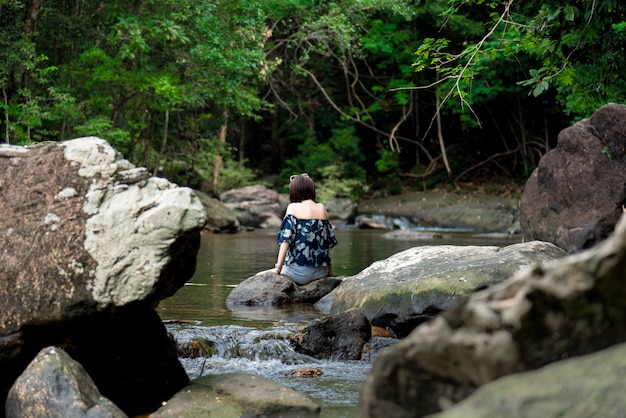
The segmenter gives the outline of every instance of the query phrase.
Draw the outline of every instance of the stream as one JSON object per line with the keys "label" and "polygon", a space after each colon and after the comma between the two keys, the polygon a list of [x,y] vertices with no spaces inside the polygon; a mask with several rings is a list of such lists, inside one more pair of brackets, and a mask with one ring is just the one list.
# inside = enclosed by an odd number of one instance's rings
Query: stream
{"label": "stream", "polygon": [[[321,406],[320,417],[357,417],[358,390],[371,368],[371,363],[363,361],[337,361],[319,360],[294,352],[287,338],[302,325],[323,315],[311,305],[304,304],[284,307],[253,307],[243,306],[229,309],[224,302],[232,289],[244,280],[260,271],[270,269],[276,261],[277,248],[275,231],[257,230],[234,234],[209,234],[203,236],[195,274],[191,280],[173,296],[162,301],[157,309],[166,326],[178,342],[185,342],[195,338],[203,338],[212,342],[217,352],[213,357],[179,359],[191,379],[204,375],[239,372],[261,375],[307,395]],[[366,230],[335,230],[339,243],[331,252],[335,276],[348,276],[356,274],[372,263],[414,246],[429,245],[490,245],[503,246],[519,242],[520,236],[479,236],[467,231],[446,231],[443,238],[410,241],[390,240],[383,237],[384,231]],[[290,372],[305,368],[316,368],[322,370],[322,376],[309,378],[291,377]]]}

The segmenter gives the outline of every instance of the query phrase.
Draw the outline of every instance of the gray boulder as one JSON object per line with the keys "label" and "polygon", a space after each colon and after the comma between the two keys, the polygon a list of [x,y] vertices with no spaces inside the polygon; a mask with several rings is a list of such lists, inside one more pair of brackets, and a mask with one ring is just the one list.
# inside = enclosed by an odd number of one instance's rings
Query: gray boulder
{"label": "gray boulder", "polygon": [[195,190],[206,211],[207,215],[207,222],[203,230],[216,233],[223,233],[221,232],[232,233],[240,231],[240,224],[234,211],[230,209],[219,200],[201,191]]}
{"label": "gray boulder", "polygon": [[[567,255],[564,251],[551,244],[536,241],[509,245],[501,248],[496,246],[455,246],[447,245],[414,247],[377,262],[355,275],[345,278],[339,287],[316,304],[319,309],[332,314],[355,308],[362,309],[373,325],[392,328],[398,337],[404,337],[416,326],[442,311],[453,307],[478,290],[505,280],[518,271],[538,262]],[[329,312],[323,309],[330,305]]]}
{"label": "gray boulder", "polygon": [[626,399],[623,395],[622,387],[626,366],[626,344],[621,344],[592,354],[572,358],[552,363],[538,370],[515,374],[498,379],[481,387],[468,398],[446,411],[428,416],[431,418],[469,418],[502,417],[515,418],[536,417],[555,418],[560,417],[577,418],[600,417],[621,417],[626,409]]}
{"label": "gray boulder", "polygon": [[79,418],[83,417],[96,418],[127,418],[126,414],[106,398],[102,396],[92,380],[81,365],[75,361],[60,348],[48,347],[39,352],[27,368],[16,381],[9,393],[5,408],[6,418],[20,418],[24,417],[35,418],[64,418],[68,417]]}
{"label": "gray boulder", "polygon": [[341,279],[330,277],[319,279],[305,285],[297,285],[288,277],[284,275],[277,275],[270,270],[258,273],[244,281],[234,288],[227,297],[226,304],[232,307],[237,305],[256,306],[278,306],[295,303],[315,303],[330,292],[341,283]]}
{"label": "gray boulder", "polygon": [[612,236],[587,251],[546,262],[519,272],[505,282],[492,286],[471,296],[462,304],[417,327],[409,336],[377,357],[361,393],[361,417],[420,417],[436,412],[469,396],[478,388],[503,376],[535,369],[566,358],[587,354],[626,341],[626,300],[623,283],[626,263],[626,217],[622,217]]}
{"label": "gray boulder", "polygon": [[571,253],[589,248],[611,234],[622,212],[620,205],[625,199],[626,169],[626,105],[608,104],[599,109],[588,119],[583,120],[559,132],[557,146],[542,157],[537,167],[527,181],[520,202],[520,224],[525,240],[539,240],[553,243]]}
{"label": "gray boulder", "polygon": [[355,218],[357,208],[357,204],[348,198],[336,198],[323,202],[327,210],[329,219],[334,220],[349,221]]}
{"label": "gray boulder", "polygon": [[179,392],[162,407],[150,415],[151,418],[208,417],[238,418],[243,417],[286,417],[311,418],[319,416],[320,407],[309,398],[290,388],[281,385],[261,376],[239,373],[232,374],[208,375],[193,380],[191,384]]}
{"label": "gray boulder", "polygon": [[[72,350],[71,357],[78,358],[100,388],[107,387],[113,391],[134,379],[150,381],[153,386],[150,394],[140,385],[130,385],[117,394],[134,399],[132,405],[108,395],[118,406],[129,405],[135,414],[149,409],[188,380],[176,357],[169,351],[164,327],[153,327],[154,309],[161,300],[175,293],[194,273],[201,231],[206,221],[206,213],[200,201],[191,189],[179,187],[162,178],[151,177],[146,169],[134,166],[124,159],[102,138],[89,137],[29,148],[0,144],[0,213],[9,215],[0,218],[0,298],[3,302],[0,319],[0,403],[4,402],[9,387],[41,348],[55,344]],[[155,351],[154,357],[137,358],[137,354],[115,343],[131,344],[126,337],[124,326],[134,326],[145,343],[158,342],[147,351]],[[95,351],[84,335],[102,338],[109,350]],[[113,383],[108,380],[116,371],[127,380]],[[157,359],[162,362],[159,367],[145,367],[145,362]],[[99,372],[107,368],[109,375]],[[95,327],[101,334],[92,334]]]}
{"label": "gray boulder", "polygon": [[280,224],[283,212],[280,201],[278,192],[261,185],[253,185],[227,191],[220,195],[220,199],[226,207],[234,211],[235,215],[242,226],[252,228],[277,228]]}
{"label": "gray boulder", "polygon": [[292,345],[295,351],[320,359],[343,360],[361,360],[364,346],[371,338],[371,326],[366,316],[359,309],[353,309],[332,316],[316,319],[294,333],[291,339]]}

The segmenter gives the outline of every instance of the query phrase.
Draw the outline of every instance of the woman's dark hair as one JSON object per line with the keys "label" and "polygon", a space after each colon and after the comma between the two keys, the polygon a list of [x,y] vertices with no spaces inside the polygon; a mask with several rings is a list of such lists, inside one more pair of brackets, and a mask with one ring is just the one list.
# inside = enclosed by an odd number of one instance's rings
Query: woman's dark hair
{"label": "woman's dark hair", "polygon": [[313,180],[306,174],[299,174],[301,175],[292,176],[289,187],[290,200],[292,204],[293,203],[301,202],[308,199],[316,200],[316,195],[315,186]]}

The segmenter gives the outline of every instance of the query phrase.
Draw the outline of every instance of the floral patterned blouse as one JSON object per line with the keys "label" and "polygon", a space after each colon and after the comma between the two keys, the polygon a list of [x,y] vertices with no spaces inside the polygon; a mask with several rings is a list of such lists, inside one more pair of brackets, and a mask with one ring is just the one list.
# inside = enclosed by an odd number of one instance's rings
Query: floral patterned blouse
{"label": "floral patterned blouse", "polygon": [[328,220],[316,219],[299,219],[290,214],[284,217],[278,232],[277,240],[279,245],[283,242],[291,242],[287,252],[284,264],[287,265],[310,266],[325,266],[330,265],[330,249],[338,243],[332,226]]}

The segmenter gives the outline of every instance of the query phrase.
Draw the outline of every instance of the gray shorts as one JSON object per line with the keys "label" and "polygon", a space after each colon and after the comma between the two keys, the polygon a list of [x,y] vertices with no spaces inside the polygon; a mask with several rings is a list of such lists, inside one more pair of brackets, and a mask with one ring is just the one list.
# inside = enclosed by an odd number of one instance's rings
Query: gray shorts
{"label": "gray shorts", "polygon": [[311,282],[315,280],[323,278],[328,276],[328,266],[320,266],[322,267],[310,266],[284,265],[281,270],[281,274],[289,276],[295,283],[299,285],[303,285]]}

